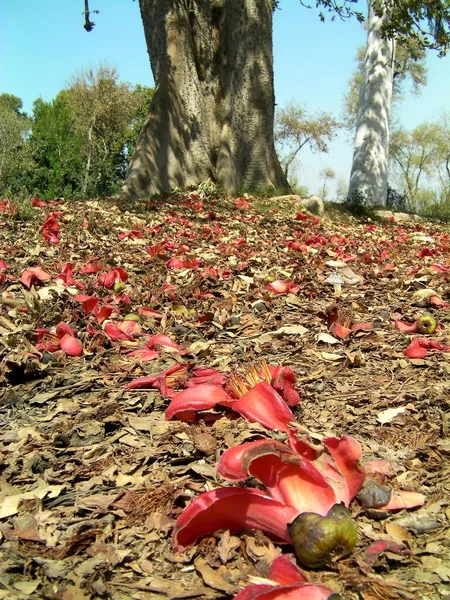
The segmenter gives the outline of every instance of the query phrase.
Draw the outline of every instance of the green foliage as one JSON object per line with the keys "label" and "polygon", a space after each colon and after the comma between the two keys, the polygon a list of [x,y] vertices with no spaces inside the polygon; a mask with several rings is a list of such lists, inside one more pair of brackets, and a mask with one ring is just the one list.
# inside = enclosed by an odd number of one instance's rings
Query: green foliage
{"label": "green foliage", "polygon": [[[387,9],[389,13],[389,19],[383,28],[384,35],[389,38],[394,38],[401,43],[413,39],[422,47],[437,50],[441,56],[445,55],[450,47],[450,3],[446,0],[372,0],[376,14],[380,17]],[[358,6],[358,0],[345,0],[341,3],[337,3],[336,0],[317,0],[316,7],[322,7],[331,14],[333,19],[337,16],[343,19],[356,17],[360,22],[364,22],[364,15],[353,6]],[[318,15],[321,20],[326,19],[322,10]]]}
{"label": "green foliage", "polygon": [[450,131],[446,131],[440,123],[424,123],[410,131],[402,129],[395,131],[391,137],[390,152],[393,173],[396,174],[401,183],[407,209],[413,212],[421,211],[422,207],[430,202],[430,195],[423,194],[423,181],[432,179],[436,185],[436,175],[442,167],[442,164],[445,160],[445,149],[450,153],[450,142],[449,135]]}
{"label": "green foliage", "polygon": [[[97,197],[116,194],[124,180],[129,160],[134,152],[139,134],[148,112],[154,89],[138,85],[134,87],[120,82],[116,69],[103,65],[96,70],[90,69],[76,76],[67,89],[62,90],[51,103],[39,99],[34,102],[32,119],[21,113],[22,102],[19,98],[5,94],[0,97],[0,153],[7,151],[0,168],[0,190],[11,197],[22,191],[28,194],[37,194],[43,198],[64,197]],[[3,141],[8,134],[8,143]]]}
{"label": "green foliage", "polygon": [[15,96],[8,94],[2,94],[0,97],[0,190],[3,196],[9,191],[17,192],[17,186],[13,186],[15,181],[19,181],[25,168],[26,156],[24,151],[25,141],[25,137],[30,125],[30,121],[27,115],[22,112],[22,100]]}
{"label": "green foliage", "polygon": [[82,167],[82,160],[81,156],[82,138],[75,132],[73,115],[69,105],[66,91],[61,91],[53,101],[47,103],[41,99],[34,101],[32,123],[30,136],[28,142],[33,161],[33,165],[28,177],[27,185],[31,193],[36,193],[45,198],[68,197],[75,195],[80,186],[80,174]]}

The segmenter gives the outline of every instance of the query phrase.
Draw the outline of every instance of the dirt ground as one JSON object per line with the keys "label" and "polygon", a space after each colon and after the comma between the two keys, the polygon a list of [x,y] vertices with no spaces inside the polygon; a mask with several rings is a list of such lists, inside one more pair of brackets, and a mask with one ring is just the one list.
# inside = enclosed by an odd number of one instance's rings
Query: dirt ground
{"label": "dirt ground", "polygon": [[[450,340],[450,225],[357,219],[334,208],[318,219],[295,205],[273,207],[264,199],[223,200],[203,191],[125,207],[112,200],[35,202],[32,208],[1,202],[0,206],[0,598],[11,600],[34,598],[73,600],[95,599],[230,598],[249,583],[249,577],[264,577],[274,557],[293,549],[273,543],[260,532],[216,532],[180,554],[171,548],[172,527],[185,506],[199,493],[223,485],[214,468],[221,451],[240,442],[282,436],[220,408],[198,414],[195,423],[164,419],[169,400],[156,389],[125,389],[129,382],[141,376],[155,374],[178,363],[216,368],[227,377],[253,364],[288,365],[295,371],[301,402],[294,410],[296,422],[318,439],[327,435],[352,435],[362,444],[365,460],[385,459],[392,465],[388,481],[394,488],[425,493],[427,500],[422,508],[389,514],[378,520],[355,501],[350,505],[359,533],[356,552],[326,570],[310,572],[312,581],[324,583],[347,600],[410,599],[438,600],[450,597],[450,468],[449,464]],[[129,353],[140,349],[145,334],[165,334],[183,348],[183,353],[159,346],[151,359]],[[395,321],[413,323],[426,312],[439,322],[432,336],[399,331]],[[60,322],[70,325],[82,348],[82,356],[69,356],[55,329]],[[413,359],[404,353],[414,337],[439,342],[423,356]],[[139,330],[120,337],[125,315],[140,314]],[[379,539],[393,542],[386,551],[370,556],[366,548]],[[342,338],[334,330],[329,315],[338,313],[338,322],[352,331]],[[96,309],[91,311],[79,295],[98,298]],[[354,327],[361,322],[372,324],[370,330]]]}

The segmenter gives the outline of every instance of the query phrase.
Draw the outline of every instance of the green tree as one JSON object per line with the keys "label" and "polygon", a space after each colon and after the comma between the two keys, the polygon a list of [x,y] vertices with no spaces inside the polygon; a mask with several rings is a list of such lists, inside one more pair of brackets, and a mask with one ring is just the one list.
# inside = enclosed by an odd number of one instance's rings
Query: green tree
{"label": "green tree", "polygon": [[[390,152],[393,168],[399,175],[409,210],[416,211],[420,210],[423,206],[425,198],[429,198],[425,192],[423,181],[427,179],[434,183],[435,193],[438,186],[436,175],[445,158],[442,153],[444,138],[441,124],[435,123],[425,123],[409,131],[401,129],[393,133],[390,146]],[[447,140],[447,148],[450,144]]]}
{"label": "green tree", "polygon": [[81,152],[82,148],[82,139],[75,131],[73,115],[69,104],[67,91],[61,91],[52,102],[48,102],[38,99],[34,102],[31,132],[28,142],[33,160],[33,166],[30,173],[29,189],[45,198],[76,195],[80,187],[80,174],[82,170]]}
{"label": "green tree", "polygon": [[275,139],[281,155],[280,160],[286,179],[289,179],[289,170],[302,148],[308,145],[312,151],[324,153],[328,152],[328,145],[336,136],[341,124],[329,114],[324,112],[314,115],[308,114],[306,110],[297,103],[291,101],[286,107],[278,110],[276,115],[275,132]]}
{"label": "green tree", "polygon": [[139,92],[134,93],[130,85],[119,81],[119,75],[116,69],[102,64],[98,69],[89,69],[77,75],[72,81],[67,93],[67,98],[72,114],[75,131],[82,141],[83,166],[80,192],[82,196],[96,196],[105,194],[116,186],[124,177],[125,160],[124,145],[127,131],[134,118],[140,97]]}
{"label": "green tree", "polygon": [[0,94],[0,191],[4,194],[9,190],[15,191],[14,186],[15,180],[20,176],[25,164],[25,156],[24,147],[26,134],[30,126],[30,121],[28,117],[22,110],[23,105],[22,101],[19,97],[8,94]]}

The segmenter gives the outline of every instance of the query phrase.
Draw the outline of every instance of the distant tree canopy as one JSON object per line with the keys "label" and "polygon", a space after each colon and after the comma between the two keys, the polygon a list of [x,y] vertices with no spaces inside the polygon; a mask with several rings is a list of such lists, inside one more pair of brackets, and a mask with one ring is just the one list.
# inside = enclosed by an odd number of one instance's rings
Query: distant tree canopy
{"label": "distant tree canopy", "polygon": [[328,145],[336,136],[338,131],[342,125],[331,114],[323,112],[311,115],[299,104],[291,101],[284,107],[277,110],[275,124],[275,139],[279,153],[280,161],[286,177],[289,180],[289,169],[303,147],[307,146],[314,152],[328,153]]}
{"label": "distant tree canopy", "polygon": [[40,98],[35,100],[31,117],[22,114],[22,99],[5,94],[0,97],[0,190],[2,194],[23,192],[36,193],[47,198],[64,196],[77,197],[98,197],[117,193],[125,177],[129,158],[133,154],[138,136],[148,112],[153,94],[152,88],[120,82],[118,72],[105,64],[96,69],[88,69],[74,77],[67,88],[58,93],[54,100],[47,102]]}

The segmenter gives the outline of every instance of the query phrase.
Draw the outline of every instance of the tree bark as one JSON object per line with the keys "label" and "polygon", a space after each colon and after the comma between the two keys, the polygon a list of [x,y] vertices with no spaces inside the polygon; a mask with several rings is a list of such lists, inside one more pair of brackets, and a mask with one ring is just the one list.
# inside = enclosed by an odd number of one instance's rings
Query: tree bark
{"label": "tree bark", "polygon": [[360,91],[359,104],[356,126],[353,160],[348,193],[349,198],[360,196],[370,206],[386,205],[389,153],[390,119],[392,99],[393,77],[393,70],[395,54],[395,41],[391,39],[384,39],[381,35],[381,28],[384,22],[390,18],[387,11],[380,17],[375,14],[375,8],[377,0],[369,1],[368,35],[363,77]]}
{"label": "tree bark", "polygon": [[261,187],[288,190],[288,184],[275,153],[273,133],[274,107],[272,36],[272,0],[140,0],[141,15],[156,88],[149,114],[139,138],[136,151],[130,163],[123,191],[124,196],[131,198],[143,197],[177,188],[185,188],[209,179],[219,184],[228,195]]}

